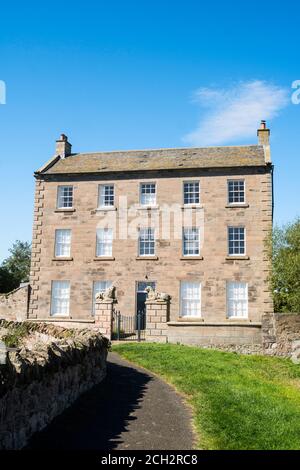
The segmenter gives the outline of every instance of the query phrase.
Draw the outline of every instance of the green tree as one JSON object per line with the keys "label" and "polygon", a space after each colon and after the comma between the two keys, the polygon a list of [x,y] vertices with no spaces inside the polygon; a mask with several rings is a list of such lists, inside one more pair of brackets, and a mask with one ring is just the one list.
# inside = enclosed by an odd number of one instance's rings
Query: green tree
{"label": "green tree", "polygon": [[273,293],[274,307],[275,311],[280,312],[289,312],[300,313],[300,218],[297,218],[294,222],[282,227],[275,227],[273,231],[272,240],[270,247],[272,262],[271,287]]}
{"label": "green tree", "polygon": [[9,251],[11,255],[6,259],[5,259],[0,267],[0,292],[5,293],[10,291],[18,287],[21,282],[25,282],[29,280],[30,265],[31,251],[31,245],[27,242],[22,242],[17,240]]}
{"label": "green tree", "polygon": [[6,267],[0,266],[0,294],[3,293],[9,292],[15,288],[15,284],[14,280]]}

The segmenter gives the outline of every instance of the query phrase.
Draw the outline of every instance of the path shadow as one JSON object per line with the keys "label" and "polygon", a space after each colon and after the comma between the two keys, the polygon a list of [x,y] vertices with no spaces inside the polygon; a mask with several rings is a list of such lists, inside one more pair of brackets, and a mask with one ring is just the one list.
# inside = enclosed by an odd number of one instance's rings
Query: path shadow
{"label": "path shadow", "polygon": [[132,368],[108,361],[107,366],[107,375],[104,381],[79,397],[73,405],[56,418],[42,431],[32,436],[25,450],[45,450],[49,449],[64,450],[113,450],[124,441],[120,438],[121,433],[126,432],[129,421],[137,419],[130,415],[138,408],[145,393],[147,384],[152,378],[148,375]]}

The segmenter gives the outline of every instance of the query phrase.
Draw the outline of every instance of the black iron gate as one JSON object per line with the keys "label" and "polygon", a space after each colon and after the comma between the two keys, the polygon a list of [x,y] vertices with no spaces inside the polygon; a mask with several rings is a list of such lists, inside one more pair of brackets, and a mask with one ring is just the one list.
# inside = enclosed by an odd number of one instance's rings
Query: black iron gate
{"label": "black iron gate", "polygon": [[146,316],[146,311],[138,311],[136,315],[130,316],[121,315],[120,311],[114,310],[113,315],[113,321],[112,338],[113,340],[132,341],[140,341],[145,340]]}

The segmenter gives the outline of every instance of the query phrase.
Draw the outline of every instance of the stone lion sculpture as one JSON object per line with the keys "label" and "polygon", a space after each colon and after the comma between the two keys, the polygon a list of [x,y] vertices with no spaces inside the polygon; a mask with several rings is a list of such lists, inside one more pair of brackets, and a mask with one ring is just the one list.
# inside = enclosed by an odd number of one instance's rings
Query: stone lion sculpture
{"label": "stone lion sculpture", "polygon": [[112,286],[108,288],[103,292],[98,293],[95,297],[96,300],[101,300],[105,301],[110,300],[116,300],[115,291],[116,293],[116,287],[114,286]]}
{"label": "stone lion sculpture", "polygon": [[147,286],[145,290],[147,294],[147,300],[150,301],[167,301],[171,300],[171,296],[168,294],[163,292],[161,293],[157,293],[151,286]]}

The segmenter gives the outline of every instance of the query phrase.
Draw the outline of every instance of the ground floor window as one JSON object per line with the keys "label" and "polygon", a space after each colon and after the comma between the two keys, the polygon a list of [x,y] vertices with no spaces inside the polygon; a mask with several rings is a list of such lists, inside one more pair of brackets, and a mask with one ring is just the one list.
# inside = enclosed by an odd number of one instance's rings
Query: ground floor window
{"label": "ground floor window", "polygon": [[95,313],[95,298],[97,294],[105,292],[110,286],[111,288],[112,282],[110,281],[105,281],[94,281],[93,284],[93,295],[92,306],[92,310],[93,316]]}
{"label": "ground floor window", "polygon": [[201,317],[201,284],[197,282],[190,282],[182,281],[180,288],[180,316],[185,317]]}
{"label": "ground floor window", "polygon": [[248,318],[248,284],[241,282],[227,282],[227,318]]}
{"label": "ground floor window", "polygon": [[69,316],[70,292],[70,281],[52,281],[51,298],[51,316]]}

